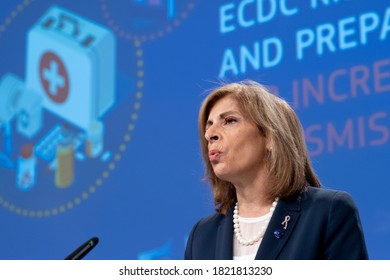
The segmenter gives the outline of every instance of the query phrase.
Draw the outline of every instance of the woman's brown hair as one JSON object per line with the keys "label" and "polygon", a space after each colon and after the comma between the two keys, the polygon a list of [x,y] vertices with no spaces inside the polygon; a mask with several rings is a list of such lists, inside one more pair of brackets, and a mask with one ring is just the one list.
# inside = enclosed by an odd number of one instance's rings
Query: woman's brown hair
{"label": "woman's brown hair", "polygon": [[321,184],[314,171],[311,164],[304,139],[302,127],[300,122],[294,110],[282,99],[269,92],[265,87],[258,83],[253,81],[243,81],[243,82],[227,84],[220,87],[214,90],[205,98],[200,109],[198,122],[202,153],[203,159],[205,163],[205,177],[210,181],[214,196],[214,202],[216,209],[219,213],[226,214],[228,210],[237,200],[234,186],[229,182],[219,179],[215,174],[208,158],[208,142],[204,135],[210,111],[217,101],[224,97],[229,96],[233,97],[238,103],[244,114],[256,124],[260,132],[266,139],[270,148],[267,153],[266,162],[269,176],[268,178],[269,186],[268,199],[272,200],[278,197],[285,199],[295,195],[303,190],[308,186],[321,187]]}

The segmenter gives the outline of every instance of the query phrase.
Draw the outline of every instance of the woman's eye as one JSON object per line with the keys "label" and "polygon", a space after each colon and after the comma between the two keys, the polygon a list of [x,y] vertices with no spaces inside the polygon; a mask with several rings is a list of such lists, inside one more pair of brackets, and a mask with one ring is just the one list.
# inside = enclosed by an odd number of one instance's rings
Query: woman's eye
{"label": "woman's eye", "polygon": [[236,122],[236,119],[234,118],[226,118],[225,121],[226,124],[228,124]]}

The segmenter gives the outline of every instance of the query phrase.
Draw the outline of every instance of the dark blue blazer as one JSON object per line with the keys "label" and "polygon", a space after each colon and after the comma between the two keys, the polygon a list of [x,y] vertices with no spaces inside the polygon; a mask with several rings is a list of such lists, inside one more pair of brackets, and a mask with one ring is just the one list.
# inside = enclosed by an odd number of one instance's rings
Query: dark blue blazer
{"label": "dark blue blazer", "polygon": [[[297,197],[291,200],[280,200],[275,210],[258,251],[255,259],[259,260],[288,259],[302,260],[325,259],[368,259],[368,255],[359,214],[356,206],[350,195],[346,192],[309,187]],[[227,260],[233,258],[233,209],[226,215],[214,214],[202,219],[193,227],[188,240],[184,259],[205,260]],[[291,216],[286,229],[282,223],[287,216]]]}

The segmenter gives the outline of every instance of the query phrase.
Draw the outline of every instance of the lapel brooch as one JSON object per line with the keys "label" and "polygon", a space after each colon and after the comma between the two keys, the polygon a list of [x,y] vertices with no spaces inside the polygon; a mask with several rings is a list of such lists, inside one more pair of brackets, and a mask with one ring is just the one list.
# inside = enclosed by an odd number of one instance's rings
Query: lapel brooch
{"label": "lapel brooch", "polygon": [[288,215],[286,215],[283,222],[280,224],[284,227],[283,228],[274,230],[274,236],[279,239],[280,238],[282,237],[287,229],[288,225],[288,223],[291,219],[292,218]]}

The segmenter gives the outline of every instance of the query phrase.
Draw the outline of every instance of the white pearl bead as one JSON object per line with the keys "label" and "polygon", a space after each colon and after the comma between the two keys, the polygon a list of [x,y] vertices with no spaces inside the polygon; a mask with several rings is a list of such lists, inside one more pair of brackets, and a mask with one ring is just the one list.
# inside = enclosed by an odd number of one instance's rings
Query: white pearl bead
{"label": "white pearl bead", "polygon": [[267,218],[268,219],[264,220],[263,225],[259,232],[252,238],[247,240],[243,238],[240,231],[239,218],[238,206],[238,202],[236,202],[233,213],[234,213],[233,218],[234,229],[235,235],[239,243],[244,246],[250,246],[254,244],[260,240],[263,236],[268,225],[279,200],[279,198],[275,198],[275,201],[273,202],[268,214],[267,213]]}

